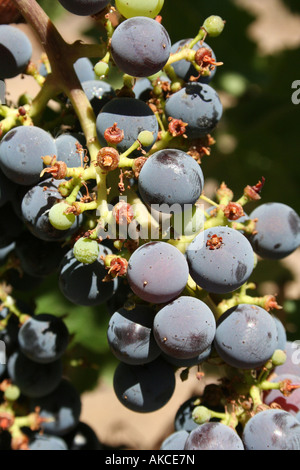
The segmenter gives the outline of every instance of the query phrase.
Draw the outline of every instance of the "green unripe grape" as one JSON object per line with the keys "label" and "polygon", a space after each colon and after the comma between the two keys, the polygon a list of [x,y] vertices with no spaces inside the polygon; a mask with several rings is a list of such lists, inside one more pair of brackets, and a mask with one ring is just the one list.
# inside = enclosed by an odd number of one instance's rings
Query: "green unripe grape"
{"label": "green unripe grape", "polygon": [[161,10],[164,4],[164,0],[116,0],[116,5],[117,9],[126,19],[137,16],[143,16],[151,18],[155,18]]}
{"label": "green unripe grape", "polygon": [[287,356],[285,352],[285,351],[277,349],[273,354],[272,358],[271,358],[273,366],[278,366],[282,365],[286,362]]}
{"label": "green unripe grape", "polygon": [[195,422],[200,425],[210,421],[211,417],[211,411],[205,407],[203,406],[198,406],[194,408],[192,412],[192,417]]}
{"label": "green unripe grape", "polygon": [[153,134],[152,132],[145,130],[143,131],[141,131],[138,135],[138,139],[142,145],[146,147],[151,145],[152,144],[154,139]]}
{"label": "green unripe grape", "polygon": [[224,28],[224,21],[220,16],[212,15],[205,20],[203,24],[204,29],[207,31],[208,35],[212,37],[216,37],[220,35],[222,32]]}
{"label": "green unripe grape", "polygon": [[65,212],[66,210],[69,206],[64,202],[60,202],[58,203],[53,205],[50,210],[49,213],[49,220],[52,226],[57,229],[60,230],[67,230],[72,226],[75,221],[76,216],[72,213],[66,214]]}
{"label": "green unripe grape", "polygon": [[96,240],[94,240],[87,238],[80,238],[74,245],[73,249],[73,253],[76,259],[80,262],[86,264],[91,264],[97,260],[99,253],[99,246]]}
{"label": "green unripe grape", "polygon": [[94,70],[95,74],[99,77],[103,77],[107,76],[109,71],[109,67],[108,64],[102,61],[100,61],[95,65]]}
{"label": "green unripe grape", "polygon": [[19,388],[18,387],[14,385],[10,385],[5,391],[4,394],[5,398],[9,401],[17,401],[21,393]]}

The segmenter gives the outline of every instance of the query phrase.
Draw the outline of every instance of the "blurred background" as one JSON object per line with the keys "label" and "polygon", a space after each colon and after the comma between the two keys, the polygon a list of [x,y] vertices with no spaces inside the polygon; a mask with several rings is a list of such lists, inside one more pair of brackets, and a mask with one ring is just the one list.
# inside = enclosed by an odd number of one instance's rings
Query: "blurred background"
{"label": "blurred background", "polygon": [[[224,107],[223,117],[218,127],[213,133],[216,143],[212,148],[211,155],[203,159],[202,166],[206,181],[206,194],[211,197],[220,183],[225,182],[239,199],[246,185],[254,185],[264,176],[266,180],[262,195],[262,202],[281,202],[291,206],[300,214],[300,162],[300,138],[300,106],[292,103],[293,82],[300,79],[300,0],[183,0],[165,0],[162,12],[162,23],[169,33],[172,43],[196,35],[205,18],[213,14],[221,16],[227,23],[221,36],[207,41],[214,51],[218,60],[224,63],[218,70],[211,84],[218,92]],[[46,281],[33,292],[20,292],[20,297],[35,299],[37,312],[47,312],[65,316],[70,332],[74,334],[68,370],[75,384],[83,393],[83,410],[82,419],[95,429],[101,441],[108,446],[141,449],[157,449],[165,436],[173,431],[173,420],[179,405],[192,395],[201,393],[207,378],[198,379],[193,369],[185,382],[179,376],[176,391],[172,399],[163,409],[151,414],[141,415],[126,410],[116,399],[111,386],[113,373],[116,363],[108,349],[106,341],[106,331],[109,315],[106,306],[87,308],[75,306],[63,298],[57,288],[57,279],[55,275]],[[289,340],[300,339],[300,255],[299,250],[282,261],[266,261],[259,263],[251,278],[257,285],[258,295],[278,294],[278,303],[284,307],[277,315],[285,324]],[[96,42],[103,33],[93,19],[66,13],[55,0],[39,0],[67,41],[81,39]],[[34,95],[38,88],[31,77],[7,80],[8,95],[12,100],[20,93],[26,91]],[[26,24],[19,24],[31,36],[34,47],[34,60],[39,63],[41,50]]]}

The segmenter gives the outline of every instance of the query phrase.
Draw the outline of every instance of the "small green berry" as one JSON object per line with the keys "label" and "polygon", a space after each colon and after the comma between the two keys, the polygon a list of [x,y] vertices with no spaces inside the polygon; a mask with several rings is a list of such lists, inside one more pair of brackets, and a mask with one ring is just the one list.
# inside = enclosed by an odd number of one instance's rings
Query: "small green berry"
{"label": "small green berry", "polygon": [[282,350],[277,349],[273,354],[272,359],[271,358],[273,366],[278,366],[283,365],[286,361],[287,356],[285,352]]}
{"label": "small green berry", "polygon": [[4,395],[7,401],[17,401],[20,395],[20,390],[17,386],[13,385],[11,385],[5,390]]}
{"label": "small green berry", "polygon": [[91,264],[97,260],[99,253],[99,246],[96,240],[94,240],[87,238],[80,238],[74,245],[73,249],[73,253],[76,259],[80,262],[86,264]]}
{"label": "small green berry", "polygon": [[143,131],[141,131],[138,136],[138,139],[142,145],[146,147],[152,144],[154,139],[153,134],[152,132],[145,130]]}
{"label": "small green berry", "polygon": [[64,202],[60,202],[58,203],[53,205],[50,210],[49,213],[49,220],[52,226],[57,229],[60,230],[67,230],[72,226],[75,221],[76,217],[73,213],[65,213],[67,208],[70,207]]}
{"label": "small green berry", "polygon": [[100,61],[95,65],[94,70],[95,74],[99,77],[105,77],[107,76],[109,71],[109,67],[107,63],[102,61]]}
{"label": "small green berry", "polygon": [[192,413],[192,417],[194,421],[198,424],[203,424],[210,421],[211,417],[211,411],[207,408],[203,406],[199,406],[195,407]]}
{"label": "small green berry", "polygon": [[204,29],[205,29],[209,36],[214,37],[215,37],[219,36],[222,32],[225,24],[223,19],[220,16],[212,15],[205,20],[203,24]]}

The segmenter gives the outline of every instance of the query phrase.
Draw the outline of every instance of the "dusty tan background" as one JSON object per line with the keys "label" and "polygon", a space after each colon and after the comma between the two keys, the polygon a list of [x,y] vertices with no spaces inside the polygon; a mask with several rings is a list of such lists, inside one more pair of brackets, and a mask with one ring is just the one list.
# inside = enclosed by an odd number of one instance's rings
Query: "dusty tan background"
{"label": "dusty tan background", "polygon": [[[197,369],[191,369],[188,381],[182,382],[177,375],[177,384],[175,392],[169,403],[162,409],[156,412],[148,414],[142,414],[134,413],[124,408],[118,401],[109,383],[100,382],[96,390],[83,396],[82,420],[93,427],[102,442],[110,446],[124,445],[134,449],[158,449],[163,439],[173,431],[173,420],[176,412],[181,403],[194,394],[200,394],[205,384],[215,380],[210,377],[203,378],[199,381],[196,376]],[[250,27],[248,33],[256,40],[261,54],[272,53],[282,48],[289,47],[300,47],[300,16],[291,14],[282,4],[279,0],[236,0],[237,3],[249,9],[257,18]],[[86,29],[90,20],[70,14],[56,24],[65,39],[71,42],[81,37],[81,31]],[[282,261],[295,273],[295,281],[287,285],[286,298],[300,299],[300,250]],[[24,79],[17,78],[7,81],[7,88],[11,99],[23,92],[29,91],[33,95],[40,89],[32,78],[25,77]],[[33,61],[39,62],[41,49],[26,25],[18,25],[30,35],[34,49]],[[276,293],[276,286],[268,283],[268,293]]]}

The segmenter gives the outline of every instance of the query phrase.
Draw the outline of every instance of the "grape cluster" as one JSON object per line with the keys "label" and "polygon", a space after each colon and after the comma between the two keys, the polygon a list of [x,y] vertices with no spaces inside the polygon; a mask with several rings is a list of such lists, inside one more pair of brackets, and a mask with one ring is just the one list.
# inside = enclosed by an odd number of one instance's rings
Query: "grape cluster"
{"label": "grape cluster", "polygon": [[[58,0],[68,12],[81,16],[92,15],[106,29],[106,44],[66,44],[55,27],[37,27],[36,17],[45,25],[50,21],[35,0],[13,1],[26,20],[35,28],[45,49],[41,68],[31,61],[32,49],[29,39],[13,25],[0,25],[0,78],[5,80],[23,74],[31,75],[42,88],[34,99],[24,96],[14,107],[0,103],[0,234],[1,284],[0,337],[7,349],[7,365],[1,365],[1,390],[7,421],[1,426],[10,436],[8,448],[38,450],[69,450],[100,449],[101,445],[91,428],[81,421],[81,396],[64,371],[71,336],[63,319],[51,313],[29,312],[14,296],[14,291],[30,289],[52,274],[57,276],[57,287],[70,304],[87,308],[106,305],[109,316],[107,324],[107,344],[117,363],[113,381],[114,394],[127,409],[145,414],[159,410],[171,400],[176,386],[176,374],[179,369],[189,370],[193,366],[222,365],[226,371],[220,386],[206,387],[202,396],[192,398],[179,409],[175,419],[174,432],[161,444],[161,450],[300,450],[299,400],[300,372],[289,367],[280,374],[277,368],[289,363],[288,342],[284,326],[273,311],[280,308],[274,295],[254,296],[248,292],[254,289],[251,277],[256,265],[266,259],[283,259],[300,247],[300,218],[292,208],[278,202],[261,204],[249,214],[243,211],[247,203],[260,201],[264,178],[253,186],[247,185],[238,199],[225,183],[220,184],[213,201],[205,196],[206,173],[204,159],[215,142],[213,135],[223,114],[223,105],[212,81],[220,65],[208,41],[222,33],[225,22],[217,15],[206,19],[195,37],[172,43],[161,16],[164,1],[117,0],[114,8],[105,0]],[[55,99],[59,109],[53,120],[47,120],[48,102]],[[110,74],[116,67],[122,75],[122,86],[113,85]],[[28,416],[17,416],[18,400],[28,410]],[[57,59],[61,52],[66,52],[63,72]],[[25,426],[31,431],[26,434],[20,429]]]}

